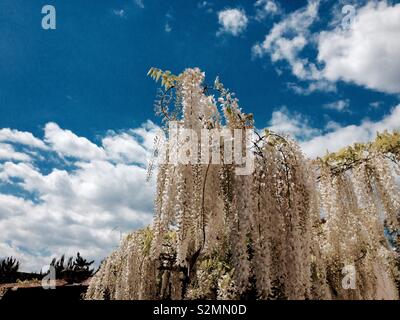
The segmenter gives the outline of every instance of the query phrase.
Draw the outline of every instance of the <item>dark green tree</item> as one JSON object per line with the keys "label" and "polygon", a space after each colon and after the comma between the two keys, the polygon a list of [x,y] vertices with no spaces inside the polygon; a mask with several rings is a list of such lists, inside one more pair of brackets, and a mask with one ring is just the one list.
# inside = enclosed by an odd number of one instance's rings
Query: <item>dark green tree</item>
{"label": "dark green tree", "polygon": [[0,283],[9,283],[14,282],[17,280],[19,267],[20,265],[19,261],[12,257],[10,257],[0,260]]}
{"label": "dark green tree", "polygon": [[87,260],[83,258],[82,257],[79,252],[78,252],[74,262],[73,263],[73,270],[76,271],[84,271],[90,273],[91,276],[94,270],[92,269],[90,269],[90,267],[94,262],[94,260],[90,261]]}
{"label": "dark green tree", "polygon": [[80,282],[85,280],[93,275],[94,270],[89,267],[94,263],[94,260],[90,261],[87,260],[82,257],[78,251],[76,258],[70,257],[65,264],[65,255],[62,255],[58,261],[55,257],[50,264],[51,266],[55,268],[56,276],[58,279],[62,279],[68,282]]}

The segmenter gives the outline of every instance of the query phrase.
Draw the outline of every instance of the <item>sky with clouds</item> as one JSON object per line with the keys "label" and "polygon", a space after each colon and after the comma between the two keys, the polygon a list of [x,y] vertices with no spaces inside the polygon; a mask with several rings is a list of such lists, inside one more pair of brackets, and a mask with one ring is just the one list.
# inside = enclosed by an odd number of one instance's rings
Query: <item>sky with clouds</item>
{"label": "sky with clouds", "polygon": [[[237,94],[244,112],[254,112],[257,128],[266,127],[289,134],[297,139],[308,156],[315,157],[357,141],[367,141],[373,139],[377,131],[400,129],[400,1],[314,0],[283,1],[271,0],[176,0],[167,2],[158,0],[70,1],[56,0],[44,1],[3,0],[0,4],[0,134],[0,257],[15,256],[20,259],[23,270],[37,270],[61,254],[74,255],[77,251],[98,262],[117,246],[122,235],[151,222],[155,187],[154,179],[146,182],[146,165],[160,121],[154,114],[153,103],[157,85],[145,76],[151,65],[178,73],[189,67],[198,67],[205,71],[209,84],[218,75],[225,85]],[[41,29],[42,7],[45,3],[56,7],[57,30]]]}

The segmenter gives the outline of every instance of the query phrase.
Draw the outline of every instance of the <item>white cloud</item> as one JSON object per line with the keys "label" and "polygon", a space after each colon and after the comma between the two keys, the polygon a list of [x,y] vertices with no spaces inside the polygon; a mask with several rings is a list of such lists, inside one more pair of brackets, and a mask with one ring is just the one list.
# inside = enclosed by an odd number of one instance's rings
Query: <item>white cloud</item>
{"label": "white cloud", "polygon": [[25,132],[16,130],[12,130],[8,128],[2,128],[4,129],[0,129],[0,142],[10,142],[24,145],[29,146],[34,148],[45,149],[46,149],[45,143],[39,139],[35,137],[29,132]]}
{"label": "white cloud", "polygon": [[[48,158],[60,156],[58,165],[62,168],[51,168],[52,162],[44,166],[36,164],[35,159],[13,159],[9,161],[0,160],[0,182],[3,192],[0,196],[0,257],[13,255],[22,261],[22,270],[39,270],[44,264],[48,264],[53,256],[75,255],[78,250],[85,256],[98,262],[107,255],[118,244],[121,232],[128,232],[151,222],[153,214],[153,197],[155,190],[155,181],[146,182],[146,171],[144,167],[156,133],[160,129],[149,121],[138,128],[118,132],[110,131],[102,138],[100,147],[68,130],[64,130],[54,123],[50,123],[45,126],[45,138],[42,142],[46,150],[39,151]],[[63,157],[72,157],[66,166],[62,166]]]}
{"label": "white cloud", "polygon": [[269,123],[268,128],[275,132],[280,133],[286,134],[299,139],[303,139],[312,137],[319,133],[319,130],[312,128],[309,124],[307,119],[302,115],[298,113],[291,113],[286,107],[282,107],[282,108],[273,112],[271,119]]}
{"label": "white cloud", "polygon": [[[47,258],[40,257],[36,257],[34,263],[32,260],[32,256],[26,253],[22,252],[12,243],[1,243],[0,241],[0,258],[4,257],[8,257],[12,256],[15,257],[15,254],[18,252],[17,258],[20,263],[20,269],[25,268],[22,270],[33,271],[38,271],[37,266],[43,266],[47,264],[48,266],[49,262]],[[2,201],[0,198],[0,203],[2,203]]]}
{"label": "white cloud", "polygon": [[74,158],[80,161],[105,160],[129,163],[134,163],[145,164],[149,151],[146,147],[151,146],[157,131],[159,128],[150,121],[138,128],[129,130],[122,132],[115,132],[110,130],[107,134],[101,141],[102,145],[100,146],[88,140],[87,138],[78,136],[69,130],[64,130],[54,123],[48,123],[45,127],[45,142],[50,146],[51,150],[56,152],[61,157],[65,157]]}
{"label": "white cloud", "polygon": [[109,160],[117,161],[127,163],[134,163],[144,165],[149,157],[154,139],[160,128],[150,121],[148,121],[140,127],[124,132],[116,133],[112,131],[109,131],[106,137],[102,139],[102,146],[106,153]]}
{"label": "white cloud", "polygon": [[311,126],[305,117],[299,114],[290,113],[286,108],[280,110],[273,113],[272,118],[269,124],[268,128],[277,132],[285,133],[294,137],[299,141],[303,151],[308,156],[312,158],[319,156],[323,156],[327,151],[334,152],[344,147],[357,142],[365,142],[373,140],[378,132],[382,132],[385,130],[391,131],[400,129],[400,105],[396,105],[391,112],[380,120],[374,122],[366,118],[358,124],[343,126],[337,123],[330,121],[323,130],[319,130]]}
{"label": "white cloud", "polygon": [[105,158],[105,154],[104,150],[84,137],[79,137],[69,130],[64,130],[60,128],[57,124],[53,123],[48,123],[45,127],[45,140],[51,147],[55,151],[61,156],[66,157],[72,157],[81,159],[85,160],[96,159],[101,159]]}
{"label": "white cloud", "polygon": [[[333,89],[336,81],[342,81],[359,85],[382,92],[396,94],[400,93],[400,43],[399,39],[400,29],[400,4],[391,5],[384,1],[371,1],[356,10],[356,16],[352,21],[349,28],[343,28],[341,21],[336,15],[328,27],[337,26],[330,30],[312,33],[310,29],[314,22],[318,20],[318,14],[319,0],[309,0],[307,5],[283,17],[281,21],[275,24],[262,43],[256,43],[252,49],[253,57],[260,57],[269,55],[273,64],[279,61],[287,62],[293,75],[299,79],[309,83],[309,88],[304,88],[298,85],[292,86],[295,92],[301,94],[307,94],[320,89],[324,91]],[[316,48],[317,52],[316,60],[301,56],[301,54],[308,45]]]}
{"label": "white cloud", "polygon": [[248,19],[244,10],[238,9],[226,9],[218,12],[218,21],[221,26],[217,34],[227,33],[236,36],[243,32],[246,28],[248,23]]}
{"label": "white cloud", "polygon": [[324,63],[323,76],[330,81],[342,80],[348,82],[353,82],[371,89],[389,93],[400,93],[400,43],[399,39],[400,31],[400,4],[388,5],[385,1],[371,2],[361,8],[357,9],[356,16],[349,29],[343,30],[340,26],[331,31],[322,32],[319,36],[318,45],[318,60]]}
{"label": "white cloud", "polygon": [[118,161],[122,161],[131,163],[134,162],[145,163],[148,154],[144,147],[129,133],[125,132],[126,133],[114,134],[110,134],[102,140],[102,143],[107,152],[108,158]]}
{"label": "white cloud", "polygon": [[335,110],[341,112],[348,111],[350,104],[349,98],[344,100],[340,100],[325,104],[322,106],[326,109]]}
{"label": "white cloud", "polygon": [[334,152],[350,144],[357,142],[366,142],[374,139],[377,132],[382,132],[385,130],[390,130],[400,129],[400,104],[392,110],[390,114],[385,117],[380,121],[374,122],[367,120],[362,121],[360,125],[351,125],[342,127],[340,126],[334,130],[323,135],[314,137],[314,138],[301,144],[305,153],[311,157],[321,156],[325,154],[328,149],[330,152]]}
{"label": "white cloud", "polygon": [[267,16],[271,15],[275,15],[279,13],[280,12],[280,8],[278,4],[273,0],[257,0],[255,4],[256,9],[257,7],[256,14],[256,19],[258,20],[262,20],[266,18]]}
{"label": "white cloud", "polygon": [[31,158],[28,154],[16,151],[13,146],[8,144],[0,143],[0,160],[8,160],[25,161],[29,161],[32,159]]}
{"label": "white cloud", "polygon": [[254,56],[259,57],[269,54],[272,62],[285,61],[290,65],[292,73],[297,77],[302,80],[318,78],[318,71],[315,65],[311,63],[305,58],[300,58],[299,54],[308,43],[310,36],[309,28],[318,17],[319,1],[310,1],[307,6],[299,9],[290,14],[274,25],[262,43],[258,43],[253,46],[252,51]]}

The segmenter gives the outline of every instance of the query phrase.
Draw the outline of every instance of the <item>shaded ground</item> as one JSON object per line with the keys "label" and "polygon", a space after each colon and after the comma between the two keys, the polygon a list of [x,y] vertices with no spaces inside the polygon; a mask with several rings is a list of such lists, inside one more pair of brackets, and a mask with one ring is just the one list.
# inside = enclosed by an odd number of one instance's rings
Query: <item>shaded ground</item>
{"label": "shaded ground", "polygon": [[54,300],[81,300],[84,293],[86,292],[88,285],[86,281],[82,283],[70,284],[63,280],[57,280],[55,289],[44,289],[41,284],[41,281],[34,281],[17,283],[7,284],[0,284],[0,300],[5,301],[19,301],[28,299],[29,300],[39,300],[43,301]]}

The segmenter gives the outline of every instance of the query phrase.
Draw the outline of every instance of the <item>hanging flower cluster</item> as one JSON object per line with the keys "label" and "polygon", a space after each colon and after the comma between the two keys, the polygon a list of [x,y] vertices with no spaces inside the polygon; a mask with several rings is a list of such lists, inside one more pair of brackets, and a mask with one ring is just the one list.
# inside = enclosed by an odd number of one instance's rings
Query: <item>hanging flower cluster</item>
{"label": "hanging flower cluster", "polygon": [[[374,143],[355,146],[315,161],[306,159],[297,144],[289,138],[266,130],[262,133],[256,131],[251,151],[254,155],[254,170],[248,175],[237,175],[233,163],[216,163],[198,152],[189,164],[172,164],[166,161],[158,166],[154,221],[151,227],[134,232],[125,238],[118,249],[105,260],[91,282],[86,295],[87,299],[332,299],[398,299],[398,238],[400,207],[399,189],[397,184],[400,138],[398,134],[381,133]],[[156,107],[166,122],[177,121],[179,126],[193,130],[200,136],[203,129],[232,132],[236,129],[254,130],[252,115],[241,112],[238,99],[217,80],[211,88],[204,84],[204,74],[197,69],[188,69],[178,76],[153,68],[149,74],[156,80],[161,79],[165,89],[161,94]],[[225,141],[219,147],[221,159],[224,158]],[[244,151],[249,142],[244,136],[241,142]],[[218,94],[218,99],[207,93],[214,89]],[[197,150],[202,150],[203,141],[199,141]],[[170,102],[175,102],[175,109],[168,108]]]}

